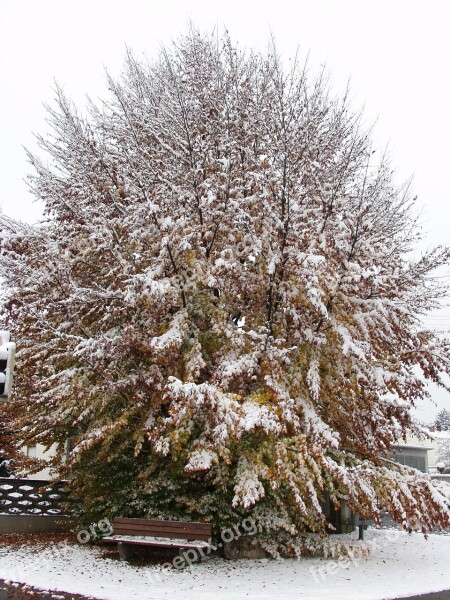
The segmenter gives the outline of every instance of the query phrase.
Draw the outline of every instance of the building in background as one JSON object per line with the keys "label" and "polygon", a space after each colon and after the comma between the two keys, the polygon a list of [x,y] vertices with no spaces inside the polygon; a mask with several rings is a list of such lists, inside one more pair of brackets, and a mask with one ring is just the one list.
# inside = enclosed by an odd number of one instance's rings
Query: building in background
{"label": "building in background", "polygon": [[417,469],[424,473],[428,473],[431,465],[431,454],[434,450],[434,447],[422,441],[418,440],[408,439],[406,443],[398,444],[394,446],[393,460],[399,464]]}
{"label": "building in background", "polygon": [[[48,450],[46,451],[44,446],[40,444],[30,446],[26,446],[22,449],[26,455],[31,458],[35,458],[48,461],[54,454],[55,450],[55,446],[53,446]],[[50,480],[52,476],[52,471],[48,468],[44,468],[36,473],[30,474],[27,476],[29,479]]]}
{"label": "building in background", "polygon": [[450,432],[436,432],[433,425],[423,426],[428,432],[423,440],[412,434],[407,435],[406,442],[394,445],[393,454],[393,458],[397,463],[414,468],[426,473],[437,473],[436,465],[439,461],[439,440],[448,433],[450,439]]}

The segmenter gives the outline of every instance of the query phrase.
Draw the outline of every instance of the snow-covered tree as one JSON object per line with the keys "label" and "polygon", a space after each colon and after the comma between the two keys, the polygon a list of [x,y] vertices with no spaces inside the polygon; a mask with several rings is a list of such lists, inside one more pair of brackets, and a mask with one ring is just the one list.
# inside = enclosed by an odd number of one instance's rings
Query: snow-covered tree
{"label": "snow-covered tree", "polygon": [[450,413],[447,409],[443,408],[437,415],[435,421],[435,426],[438,432],[439,431],[449,431],[450,429]]}
{"label": "snow-covered tree", "polygon": [[441,437],[437,439],[437,455],[438,461],[443,462],[446,466],[450,466],[450,436],[446,437]]}
{"label": "snow-covered tree", "polygon": [[[322,505],[327,495],[336,506],[344,499],[352,510],[376,519],[382,507],[406,527],[417,529],[449,525],[449,497],[444,484],[389,461],[392,444],[414,426],[409,410],[414,403],[427,395],[425,378],[441,384],[441,372],[450,372],[450,345],[421,328],[421,318],[445,292],[431,273],[448,259],[448,251],[439,248],[412,259],[420,235],[408,186],[396,187],[386,155],[377,159],[359,115],[352,114],[348,100],[331,98],[323,75],[310,81],[307,69],[296,64],[286,73],[276,53],[243,53],[228,40],[191,32],[152,63],[141,63],[128,53],[122,78],[108,78],[110,95],[102,104],[89,103],[84,117],[58,89],[56,107],[48,109],[53,133],[39,140],[49,162],[29,155],[37,174],[30,180],[36,196],[46,202],[46,220],[42,225],[9,238],[1,262],[10,289],[8,320],[21,347],[17,357],[16,394],[28,402],[25,436],[28,441],[59,445],[55,463],[82,497],[84,516],[145,515],[211,520],[219,526],[237,522],[245,515],[253,515],[264,536],[288,543],[299,534],[328,531]],[[68,438],[73,451],[64,464]]]}
{"label": "snow-covered tree", "polygon": [[[8,475],[16,467],[23,466],[25,455],[20,450],[15,434],[14,422],[20,412],[15,403],[13,404],[4,397],[0,397],[0,476],[3,477]],[[0,253],[4,244],[10,235],[15,235],[26,228],[25,225],[6,216],[0,208]],[[3,307],[5,296],[4,282],[0,276],[0,316],[6,317]]]}

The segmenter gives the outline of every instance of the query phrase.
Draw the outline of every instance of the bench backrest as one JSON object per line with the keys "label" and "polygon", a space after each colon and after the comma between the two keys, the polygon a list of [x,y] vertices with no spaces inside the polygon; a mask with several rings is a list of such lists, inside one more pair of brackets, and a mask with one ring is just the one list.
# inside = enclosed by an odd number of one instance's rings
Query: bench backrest
{"label": "bench backrest", "polygon": [[149,536],[171,538],[177,538],[189,540],[203,540],[207,541],[211,538],[212,532],[212,524],[208,523],[158,520],[154,519],[122,518],[115,518],[113,521],[113,533],[117,535],[130,535]]}

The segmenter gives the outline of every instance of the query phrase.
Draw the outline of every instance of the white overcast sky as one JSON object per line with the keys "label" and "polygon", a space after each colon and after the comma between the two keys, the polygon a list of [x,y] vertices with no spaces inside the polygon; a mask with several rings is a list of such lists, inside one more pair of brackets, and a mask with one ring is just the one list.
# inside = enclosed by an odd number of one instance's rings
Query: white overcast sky
{"label": "white overcast sky", "polygon": [[[350,79],[354,108],[359,109],[364,105],[367,122],[376,121],[374,137],[381,150],[388,144],[400,180],[412,175],[427,236],[424,245],[449,244],[450,190],[450,0],[270,0],[225,0],[221,2],[192,0],[0,0],[0,208],[11,217],[31,222],[39,218],[41,209],[29,194],[23,179],[30,170],[23,147],[35,148],[33,133],[44,133],[46,129],[44,103],[53,101],[52,85],[56,79],[79,106],[87,94],[93,98],[104,96],[104,67],[115,73],[120,73],[126,44],[138,54],[155,55],[161,43],[168,43],[186,30],[189,21],[204,31],[226,27],[234,40],[243,46],[264,48],[270,35],[274,36],[279,50],[287,60],[299,48],[303,57],[309,52],[312,66],[328,65],[335,91],[343,89]],[[450,306],[428,321],[448,330],[450,326]],[[432,389],[439,407],[450,406],[450,394]],[[433,418],[437,408],[429,406],[421,409],[423,419]]]}

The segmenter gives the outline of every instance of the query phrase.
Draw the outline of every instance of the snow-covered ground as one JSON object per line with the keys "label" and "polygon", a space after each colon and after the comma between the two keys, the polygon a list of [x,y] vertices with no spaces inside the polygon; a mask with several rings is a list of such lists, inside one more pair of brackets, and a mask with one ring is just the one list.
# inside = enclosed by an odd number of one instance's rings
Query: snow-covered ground
{"label": "snow-covered ground", "polygon": [[37,587],[88,595],[103,599],[122,600],[194,599],[211,598],[233,600],[275,598],[279,600],[374,600],[389,599],[450,588],[450,572],[448,560],[450,553],[450,536],[430,535],[428,539],[418,534],[411,535],[395,530],[382,530],[368,529],[364,544],[371,549],[371,557],[355,556],[345,559],[258,560],[229,561],[213,558],[180,571],[163,569],[158,565],[132,565],[104,556],[105,551],[100,548],[64,543],[50,545],[43,551],[35,547],[0,545],[0,578],[27,583]]}

